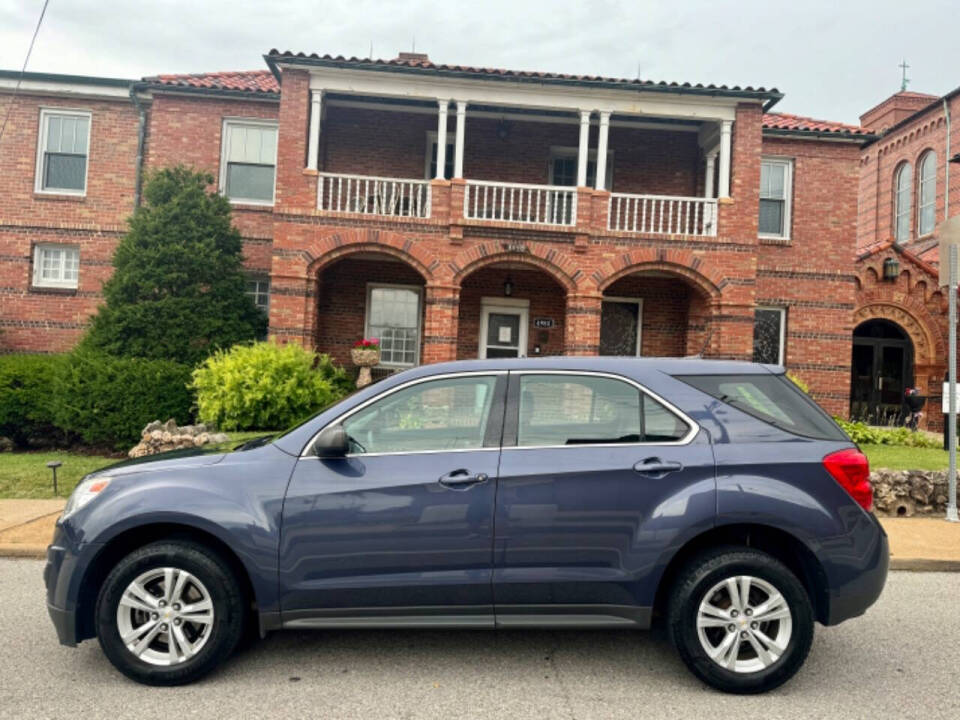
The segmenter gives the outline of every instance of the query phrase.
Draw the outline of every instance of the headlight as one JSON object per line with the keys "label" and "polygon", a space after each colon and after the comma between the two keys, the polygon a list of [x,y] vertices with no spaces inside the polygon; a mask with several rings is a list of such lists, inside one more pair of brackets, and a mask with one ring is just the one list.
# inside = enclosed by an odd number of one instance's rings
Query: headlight
{"label": "headlight", "polygon": [[110,483],[111,479],[107,477],[97,477],[82,480],[78,485],[70,496],[64,509],[61,519],[65,519],[79,509],[86,505],[99,495]]}

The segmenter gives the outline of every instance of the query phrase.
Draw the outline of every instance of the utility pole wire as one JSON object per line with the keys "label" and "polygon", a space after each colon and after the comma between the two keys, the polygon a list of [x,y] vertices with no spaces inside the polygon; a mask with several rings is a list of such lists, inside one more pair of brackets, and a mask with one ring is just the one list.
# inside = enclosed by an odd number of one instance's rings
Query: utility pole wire
{"label": "utility pole wire", "polygon": [[16,101],[29,60],[50,0],[45,0],[31,40],[11,99],[0,130],[0,142],[2,142],[3,137],[7,123],[15,105]]}

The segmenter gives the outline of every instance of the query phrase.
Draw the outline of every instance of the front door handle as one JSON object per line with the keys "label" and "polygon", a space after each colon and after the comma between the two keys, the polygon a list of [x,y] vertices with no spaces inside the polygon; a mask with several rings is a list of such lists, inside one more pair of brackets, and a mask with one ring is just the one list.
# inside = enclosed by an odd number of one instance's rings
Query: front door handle
{"label": "front door handle", "polygon": [[465,490],[475,485],[482,484],[488,480],[488,475],[484,473],[471,474],[469,470],[464,468],[460,468],[444,475],[439,478],[438,482],[445,487],[456,490]]}
{"label": "front door handle", "polygon": [[654,478],[660,478],[669,473],[679,471],[683,469],[682,463],[675,461],[664,461],[656,457],[651,457],[636,463],[633,467],[634,471],[640,474]]}

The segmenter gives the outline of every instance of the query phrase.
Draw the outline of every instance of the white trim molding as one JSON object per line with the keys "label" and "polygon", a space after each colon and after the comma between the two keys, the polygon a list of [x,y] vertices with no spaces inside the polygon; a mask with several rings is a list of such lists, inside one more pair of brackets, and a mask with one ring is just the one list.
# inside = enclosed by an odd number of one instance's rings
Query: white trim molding
{"label": "white trim molding", "polygon": [[[278,121],[259,118],[233,117],[224,117],[222,121],[219,178],[219,190],[232,204],[271,206],[275,204],[277,169],[277,152],[279,136],[278,127]],[[243,127],[272,128],[275,132],[275,136],[273,160],[273,186],[270,200],[239,198],[230,197],[227,193],[227,175],[230,150],[230,128],[239,128]]]}
{"label": "white trim molding", "polygon": [[[77,289],[79,284],[79,245],[55,243],[37,243],[33,249],[33,269],[31,281],[32,287],[40,288]],[[43,279],[44,253],[55,251],[60,254],[59,261],[56,268],[58,277]],[[68,278],[68,273],[74,277]]]}
{"label": "white trim molding", "polygon": [[[758,237],[785,240],[790,240],[791,236],[792,218],[793,174],[794,160],[790,158],[779,156],[761,156],[761,177],[763,165],[784,167],[784,196],[782,200],[784,204],[783,211],[783,229],[781,233],[766,233],[758,231]],[[760,199],[775,200],[778,198],[765,198],[761,194]],[[762,187],[757,191],[762,193]]]}
{"label": "white trim molding", "polygon": [[[604,295],[601,300],[601,306],[603,302],[608,302],[628,304],[633,304],[637,305],[637,335],[635,351],[635,356],[640,357],[642,349],[643,302],[643,298],[619,296],[608,296]],[[602,322],[602,312],[601,314],[601,324]]]}
{"label": "white trim molding", "polygon": [[517,315],[519,319],[519,325],[517,343],[518,357],[527,357],[527,349],[529,337],[529,309],[530,301],[526,299],[502,297],[481,297],[481,318],[478,342],[478,357],[484,360],[487,356],[487,344],[486,339],[489,326],[489,313],[496,313]]}
{"label": "white trim molding", "polygon": [[[787,308],[783,306],[756,306],[755,311],[766,311],[779,313],[780,317],[778,357],[776,365],[784,365],[786,354],[786,349],[785,345],[786,339]],[[755,327],[756,319],[753,323]]]}
{"label": "white trim molding", "polygon": [[[38,137],[36,151],[34,192],[39,194],[52,195],[65,195],[85,197],[87,193],[91,150],[90,146],[92,135],[92,112],[88,110],[53,107],[41,107],[38,126]],[[83,190],[63,188],[45,188],[44,183],[44,157],[47,151],[49,136],[49,120],[56,116],[65,117],[84,117],[87,121],[87,132],[85,142]]]}
{"label": "white trim molding", "polygon": [[[364,310],[364,337],[371,337],[370,322],[371,301],[373,289],[396,289],[414,291],[417,296],[417,310],[416,314],[417,322],[415,335],[414,356],[414,362],[410,363],[400,362],[387,362],[382,360],[378,366],[384,368],[409,368],[420,364],[420,358],[424,325],[424,287],[420,285],[414,285],[376,282],[367,282],[366,287],[366,292]],[[381,358],[382,356],[382,344],[381,346]]]}

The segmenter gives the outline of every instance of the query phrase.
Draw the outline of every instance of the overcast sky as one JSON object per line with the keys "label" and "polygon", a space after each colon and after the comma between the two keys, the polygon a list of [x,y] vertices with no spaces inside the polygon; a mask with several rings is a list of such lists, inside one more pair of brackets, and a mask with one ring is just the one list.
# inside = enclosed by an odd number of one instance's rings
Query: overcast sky
{"label": "overcast sky", "polygon": [[[135,78],[153,74],[265,68],[261,55],[271,48],[367,57],[372,43],[374,57],[390,58],[413,45],[436,62],[624,77],[647,79],[776,87],[787,94],[776,109],[826,119],[856,122],[859,114],[899,89],[901,59],[908,60],[910,89],[941,95],[960,85],[960,44],[957,40],[957,0],[871,0],[807,0],[785,3],[774,0],[707,1],[519,0],[415,0],[389,1],[225,0],[51,0],[28,70]],[[20,69],[43,0],[0,0],[0,69]]]}

